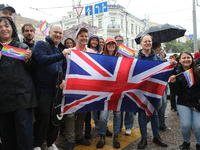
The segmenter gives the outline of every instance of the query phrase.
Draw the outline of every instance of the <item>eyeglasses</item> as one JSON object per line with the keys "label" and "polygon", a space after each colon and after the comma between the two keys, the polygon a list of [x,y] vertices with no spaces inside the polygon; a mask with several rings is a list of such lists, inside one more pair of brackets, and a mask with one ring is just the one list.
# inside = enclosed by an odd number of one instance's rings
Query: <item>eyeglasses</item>
{"label": "eyeglasses", "polygon": [[123,42],[123,40],[116,40],[116,42]]}

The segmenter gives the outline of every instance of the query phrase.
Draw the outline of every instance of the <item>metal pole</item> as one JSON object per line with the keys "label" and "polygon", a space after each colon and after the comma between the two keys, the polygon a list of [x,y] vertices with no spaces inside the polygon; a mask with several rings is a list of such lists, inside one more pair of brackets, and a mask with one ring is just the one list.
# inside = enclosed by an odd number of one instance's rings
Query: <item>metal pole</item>
{"label": "metal pole", "polygon": [[194,48],[194,52],[196,52],[198,48],[197,45],[197,29],[196,16],[196,0],[193,0],[193,34]]}

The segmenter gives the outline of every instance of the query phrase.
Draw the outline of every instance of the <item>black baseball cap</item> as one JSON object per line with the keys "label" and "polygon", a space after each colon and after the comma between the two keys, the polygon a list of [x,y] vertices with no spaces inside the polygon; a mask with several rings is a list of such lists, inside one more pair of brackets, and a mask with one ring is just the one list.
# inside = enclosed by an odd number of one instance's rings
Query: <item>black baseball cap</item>
{"label": "black baseball cap", "polygon": [[9,10],[13,13],[15,13],[15,9],[12,7],[6,4],[0,4],[0,10],[5,10],[5,9]]}

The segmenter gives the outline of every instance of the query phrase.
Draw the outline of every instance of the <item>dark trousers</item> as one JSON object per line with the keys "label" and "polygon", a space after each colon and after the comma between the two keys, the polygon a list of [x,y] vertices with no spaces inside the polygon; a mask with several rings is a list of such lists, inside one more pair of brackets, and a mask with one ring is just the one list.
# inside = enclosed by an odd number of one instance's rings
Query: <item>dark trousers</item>
{"label": "dark trousers", "polygon": [[45,138],[47,142],[47,146],[50,147],[56,140],[58,132],[59,127],[58,126],[54,126],[52,122],[51,116],[53,101],[53,94],[45,93],[36,93],[37,96],[38,106],[39,107],[35,108],[35,112],[34,110],[35,115],[34,132],[34,147],[41,147],[44,142]]}
{"label": "dark trousers", "polygon": [[177,110],[176,105],[176,97],[175,93],[170,85],[170,98],[171,108],[175,110]]}
{"label": "dark trousers", "polygon": [[32,109],[22,109],[24,110],[20,110],[12,112],[1,114],[0,115],[0,121],[1,139],[5,150],[32,150],[33,148],[33,136],[32,117]]}
{"label": "dark trousers", "polygon": [[88,135],[89,136],[91,132],[91,112],[87,112],[85,119],[85,135]]}

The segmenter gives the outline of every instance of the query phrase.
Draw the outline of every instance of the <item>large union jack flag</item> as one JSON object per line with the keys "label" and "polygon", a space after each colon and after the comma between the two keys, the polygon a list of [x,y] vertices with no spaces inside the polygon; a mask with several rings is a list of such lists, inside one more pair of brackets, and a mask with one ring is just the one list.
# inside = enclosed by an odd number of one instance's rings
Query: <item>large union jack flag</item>
{"label": "large union jack flag", "polygon": [[141,60],[130,58],[120,57],[116,57],[94,54],[81,52],[76,50],[72,50],[71,55],[68,59],[68,66],[66,76],[65,86],[63,92],[65,95],[65,99],[62,103],[62,113],[67,114],[75,112],[84,112],[96,110],[109,110],[126,111],[137,112],[145,109],[147,115],[152,115],[154,110],[162,96],[166,87],[168,79],[174,67],[171,62],[165,62],[153,61]]}

